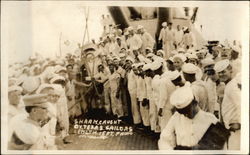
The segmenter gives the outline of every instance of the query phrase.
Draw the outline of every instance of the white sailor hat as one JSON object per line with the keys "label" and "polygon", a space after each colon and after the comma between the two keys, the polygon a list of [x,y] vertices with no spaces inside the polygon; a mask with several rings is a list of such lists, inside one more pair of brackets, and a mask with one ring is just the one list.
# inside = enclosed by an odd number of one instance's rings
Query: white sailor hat
{"label": "white sailor hat", "polygon": [[138,63],[134,63],[133,65],[132,63],[132,67],[137,68],[138,67]]}
{"label": "white sailor hat", "polygon": [[134,63],[134,59],[130,56],[127,56],[126,59],[126,61],[132,61],[130,62]]}
{"label": "white sailor hat", "polygon": [[149,63],[147,64],[145,64],[142,69],[144,71],[145,71],[151,68],[151,64]]}
{"label": "white sailor hat", "polygon": [[145,28],[141,25],[138,25],[137,27],[137,31],[138,30]]}
{"label": "white sailor hat", "polygon": [[88,43],[84,45],[83,44],[82,51],[92,50],[96,51],[97,49],[96,45],[92,43]]}
{"label": "white sailor hat", "polygon": [[190,86],[190,84],[188,81],[185,85],[185,86],[177,88],[171,95],[170,98],[170,103],[178,109],[182,109],[186,107],[191,103],[194,98],[194,95]]}
{"label": "white sailor hat", "polygon": [[209,51],[205,49],[201,49],[196,52],[197,53],[204,53],[204,54],[208,52]]}
{"label": "white sailor hat", "polygon": [[145,65],[145,63],[141,62],[139,63],[137,63],[137,68]]}
{"label": "white sailor hat", "polygon": [[144,62],[145,57],[141,54],[140,55],[139,53],[138,58],[140,62]]}
{"label": "white sailor hat", "polygon": [[47,99],[48,95],[44,94],[34,94],[32,95],[28,95],[23,97],[24,105],[27,107],[32,106],[44,108],[48,108]]}
{"label": "white sailor hat", "polygon": [[198,58],[196,54],[188,54],[187,58],[188,56],[188,59],[197,59],[198,61]]}
{"label": "white sailor hat", "polygon": [[127,30],[124,34],[125,36],[130,34],[128,32]]}
{"label": "white sailor hat", "polygon": [[215,64],[214,60],[212,58],[208,57],[202,60],[201,61],[202,66],[204,67]]}
{"label": "white sailor hat", "polygon": [[176,70],[174,71],[170,71],[168,74],[169,79],[172,81],[176,79],[180,76],[181,76],[180,72]]}
{"label": "white sailor hat", "polygon": [[170,57],[167,59],[173,62],[173,57]]}
{"label": "white sailor hat", "polygon": [[8,92],[17,91],[18,91],[22,92],[23,90],[23,88],[19,86],[13,85],[9,87],[8,88]]}
{"label": "white sailor hat", "polygon": [[50,81],[51,85],[52,84],[55,82],[59,80],[61,81],[65,81],[65,78],[63,77],[58,75],[58,76],[53,77]]}
{"label": "white sailor hat", "polygon": [[130,25],[127,29],[127,31],[131,31],[135,29],[131,26]]}
{"label": "white sailor hat", "polygon": [[153,53],[148,53],[146,56],[147,58],[155,56]]}
{"label": "white sailor hat", "polygon": [[225,60],[221,60],[216,63],[214,67],[214,69],[217,73],[222,71],[226,69],[230,64],[230,61],[227,59],[223,59]]}
{"label": "white sailor hat", "polygon": [[188,27],[185,27],[184,25],[183,30],[184,31],[188,30]]}
{"label": "white sailor hat", "polygon": [[186,56],[184,54],[178,53],[180,54],[177,54],[173,56],[173,60],[176,58],[178,58],[182,60],[184,63],[186,60]]}
{"label": "white sailor hat", "polygon": [[160,49],[160,50],[157,51],[157,53],[162,53],[163,57],[165,54],[165,52],[164,51]]}
{"label": "white sailor hat", "polygon": [[65,67],[59,66],[58,66],[55,71],[55,73],[58,73],[62,71],[67,72],[67,69]]}
{"label": "white sailor hat", "polygon": [[121,58],[126,57],[126,54],[124,53],[119,53],[119,57]]}
{"label": "white sailor hat", "polygon": [[163,22],[162,25],[163,26],[167,26],[167,22]]}
{"label": "white sailor hat", "polygon": [[184,53],[185,51],[185,49],[183,48],[179,48],[177,49],[178,53]]}
{"label": "white sailor hat", "polygon": [[32,93],[34,91],[40,86],[41,82],[40,78],[36,77],[27,77],[24,81],[22,85],[23,90],[29,93]]}
{"label": "white sailor hat", "polygon": [[184,65],[183,63],[182,70],[183,72],[189,74],[196,74],[198,70],[198,67],[191,63],[185,63]]}
{"label": "white sailor hat", "polygon": [[144,50],[148,50],[152,53],[153,52],[152,48],[148,47]]}
{"label": "white sailor hat", "polygon": [[54,89],[53,85],[51,84],[44,83],[43,85],[42,83],[36,91],[37,94],[40,94],[43,90],[47,88],[51,88]]}
{"label": "white sailor hat", "polygon": [[155,60],[152,64],[151,62],[150,69],[154,71],[160,68],[163,64],[163,62],[159,59],[158,58],[156,59]]}

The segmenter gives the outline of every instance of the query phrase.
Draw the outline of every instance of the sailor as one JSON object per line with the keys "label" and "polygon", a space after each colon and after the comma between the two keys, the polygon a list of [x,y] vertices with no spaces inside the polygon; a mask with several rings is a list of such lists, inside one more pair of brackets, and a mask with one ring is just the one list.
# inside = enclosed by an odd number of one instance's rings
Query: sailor
{"label": "sailor", "polygon": [[57,102],[59,102],[55,105],[57,105],[57,109],[58,121],[61,129],[60,136],[60,137],[64,139],[64,138],[68,136],[69,128],[69,115],[68,110],[67,99],[65,91],[65,84],[66,86],[65,78],[61,76],[57,75],[50,80],[50,84],[55,84],[54,86],[56,90],[60,92],[60,97]]}
{"label": "sailor", "polygon": [[171,105],[169,101],[170,101],[170,97],[172,93],[175,89],[175,86],[171,81],[169,77],[170,76],[161,76],[161,79],[159,89],[159,101],[158,114],[160,117],[160,127],[162,132],[167,123],[172,115],[173,106]]}
{"label": "sailor", "polygon": [[51,146],[55,145],[53,140],[54,140],[52,136],[48,133],[43,131],[42,128],[48,121],[49,120],[47,107],[48,109],[47,100],[47,95],[43,94],[33,94],[35,95],[30,95],[26,96],[23,98],[25,106],[25,108],[28,114],[27,118],[20,121],[20,120],[13,123],[13,132],[11,140],[9,143],[9,149],[12,150],[46,150],[50,148],[54,148]]}
{"label": "sailor", "polygon": [[149,111],[151,111],[150,116],[151,122],[152,122],[151,126],[154,126],[155,132],[156,133],[160,133],[161,129],[160,128],[160,115],[159,117],[158,112],[160,109],[160,91],[163,91],[160,89],[161,81],[161,76],[163,73],[163,63],[162,59],[155,59],[155,60],[151,65],[150,69],[152,70],[154,74],[152,74],[152,104],[150,104],[151,107],[149,108],[153,108]]}
{"label": "sailor", "polygon": [[178,26],[175,28],[177,28],[175,32],[175,43],[177,46],[178,47],[179,47],[183,37],[183,33],[184,34],[180,27],[180,25],[176,25]]}
{"label": "sailor", "polygon": [[137,34],[135,34],[134,29],[134,28],[130,26],[129,28],[128,26],[129,38],[127,40],[127,44],[130,50],[138,50],[140,51],[142,47],[143,42],[142,41],[139,35]]}
{"label": "sailor", "polygon": [[150,130],[149,113],[149,101],[147,97],[147,92],[145,76],[145,72],[142,70],[144,63],[138,63],[137,66],[138,72],[137,74],[138,78],[136,80],[137,84],[137,99],[139,103],[139,107],[140,113],[142,120],[143,126],[146,132],[149,132]]}
{"label": "sailor", "polygon": [[111,104],[111,108],[113,115],[119,118],[120,118],[125,115],[124,114],[124,113],[122,105],[121,97],[117,92],[121,77],[121,76],[117,71],[118,67],[119,66],[114,63],[110,63],[112,64],[109,64],[109,68],[111,73],[109,77],[110,90]]}
{"label": "sailor", "polygon": [[21,94],[23,90],[22,87],[13,85],[8,88],[8,97],[9,105],[8,116],[8,120],[11,120],[11,118],[18,114],[23,113],[25,113],[24,105],[23,103]]}
{"label": "sailor", "polygon": [[203,77],[208,94],[208,104],[210,111],[216,115],[219,119],[219,104],[217,102],[217,92],[216,90],[217,84],[219,81],[219,80],[218,76],[213,68],[215,63],[213,59],[211,58],[206,58],[201,61],[202,65],[203,73],[204,71],[204,75]]}
{"label": "sailor", "polygon": [[200,80],[201,79],[196,79],[196,75],[199,68],[196,66],[190,63],[187,63],[182,66],[183,77],[184,75],[185,80],[191,83],[191,86],[193,90],[193,92],[199,105],[202,110],[211,112],[211,109],[209,109],[208,100],[208,93],[206,88],[205,85],[204,81]]}
{"label": "sailor", "polygon": [[187,59],[184,54],[180,54],[182,53],[178,54],[177,54],[173,56],[173,63],[176,70],[181,71],[182,67],[182,66],[185,62]]}
{"label": "sailor", "polygon": [[240,148],[241,132],[241,74],[237,74],[236,77],[232,77],[232,67],[228,59],[226,59],[217,62],[214,67],[215,71],[218,73],[220,81],[225,82],[226,86],[225,88],[223,100],[221,106],[222,119],[224,123],[226,128],[230,130],[231,136],[229,137],[228,144],[228,148],[226,149],[233,150],[239,150]]}
{"label": "sailor", "polygon": [[167,22],[163,22],[162,24],[162,28],[159,35],[158,42],[162,41],[162,48],[166,54],[167,46],[166,41],[167,37],[166,39],[167,27]]}
{"label": "sailor", "polygon": [[172,28],[172,23],[168,23],[168,27],[166,33],[165,32],[166,37],[165,44],[166,44],[166,48],[167,48],[165,52],[165,57],[163,58],[168,59],[170,54],[170,53],[174,48],[175,32]]}
{"label": "sailor", "polygon": [[[167,125],[162,132],[160,136],[160,140],[158,141],[158,145],[160,150],[179,150],[208,149],[206,150],[213,149],[222,149],[228,135],[222,134],[220,133],[224,131],[224,128],[218,122],[217,118],[212,114],[206,112],[200,109],[190,86],[190,83],[187,82],[184,86],[177,89],[173,92],[170,98],[170,103],[176,107],[176,111],[169,121]],[[211,138],[211,136],[215,136],[217,138]]]}
{"label": "sailor", "polygon": [[142,42],[142,50],[144,56],[145,54],[144,52],[146,48],[150,48],[153,49],[155,42],[152,36],[147,32],[143,26],[139,25],[138,24],[137,30],[139,35],[140,35]]}

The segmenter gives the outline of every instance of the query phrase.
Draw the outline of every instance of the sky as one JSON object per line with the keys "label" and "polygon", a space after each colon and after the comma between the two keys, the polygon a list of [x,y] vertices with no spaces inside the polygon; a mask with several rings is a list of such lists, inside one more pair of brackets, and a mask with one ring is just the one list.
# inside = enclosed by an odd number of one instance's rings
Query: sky
{"label": "sky", "polygon": [[[94,39],[98,40],[102,32],[100,20],[102,14],[109,14],[105,5],[105,3],[90,3],[78,1],[71,2],[69,1],[47,1],[43,2],[39,1],[10,2],[4,1],[1,5],[1,24],[2,22],[1,31],[1,51],[8,53],[8,61],[11,62],[21,61],[25,60],[35,52],[39,53],[46,57],[53,57],[59,54],[59,42],[60,34],[62,34],[61,40],[62,42],[62,52],[66,53],[73,49],[77,49],[77,43],[82,43],[85,25],[85,15],[84,10],[85,6],[89,6],[89,20],[88,24],[89,28],[90,40]],[[204,36],[209,40],[215,38],[219,40],[225,40],[225,38],[232,40],[242,40],[242,30],[248,21],[246,14],[248,13],[248,6],[225,3],[227,5],[215,5],[215,3],[209,3],[209,5],[201,3],[200,2],[197,19],[197,24],[202,24]],[[63,44],[65,40],[69,40],[69,47]],[[123,3],[123,5],[127,5],[127,3]],[[191,5],[188,3],[190,7],[195,5]]]}

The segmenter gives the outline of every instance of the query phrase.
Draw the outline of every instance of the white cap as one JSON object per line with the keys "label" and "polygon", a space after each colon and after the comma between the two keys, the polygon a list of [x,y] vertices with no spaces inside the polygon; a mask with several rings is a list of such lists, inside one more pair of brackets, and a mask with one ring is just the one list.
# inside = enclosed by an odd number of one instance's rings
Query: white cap
{"label": "white cap", "polygon": [[142,69],[144,71],[145,71],[151,68],[151,64],[149,63],[147,64],[145,64]]}
{"label": "white cap", "polygon": [[183,72],[189,74],[196,74],[198,70],[198,67],[191,63],[185,63],[184,65],[183,63],[182,70]]}
{"label": "white cap", "polygon": [[153,53],[148,53],[146,56],[147,58],[155,56]]}
{"label": "white cap", "polygon": [[163,26],[167,26],[167,22],[163,22],[162,25]]}
{"label": "white cap", "polygon": [[45,88],[50,88],[54,89],[52,84],[50,84],[44,83],[43,85],[42,83],[36,91],[37,94],[40,94],[42,90],[47,89]]}
{"label": "white cap", "polygon": [[124,34],[125,36],[130,34],[129,33],[127,30]]}
{"label": "white cap", "polygon": [[23,90],[23,88],[19,86],[13,85],[14,86],[10,86],[8,89],[8,92],[17,91],[18,91],[22,92]]}
{"label": "white cap", "polygon": [[185,52],[185,49],[183,48],[178,48],[177,51],[180,52]]}
{"label": "white cap", "polygon": [[122,58],[122,57],[126,57],[126,54],[124,53],[119,53],[119,57]]}
{"label": "white cap", "polygon": [[144,50],[148,50],[152,53],[153,52],[152,48],[148,47]]}
{"label": "white cap", "polygon": [[134,63],[134,59],[130,56],[127,56],[126,58],[126,62],[127,60],[132,62],[133,63]]}
{"label": "white cap", "polygon": [[172,81],[176,79],[180,76],[181,76],[180,72],[176,70],[174,71],[170,71],[168,74],[169,79]]}
{"label": "white cap", "polygon": [[127,29],[127,31],[131,31],[134,30],[132,26],[129,26]]}
{"label": "white cap", "polygon": [[26,107],[29,106],[33,106],[45,108],[48,108],[47,99],[48,95],[44,94],[35,94],[31,95],[28,95],[23,97],[23,100]]}
{"label": "white cap", "polygon": [[229,65],[230,63],[228,59],[224,59],[224,60],[219,61],[215,64],[214,69],[217,73],[222,71],[226,69]]}
{"label": "white cap", "polygon": [[60,73],[58,72],[63,71],[67,72],[66,68],[61,66],[57,68],[55,72],[56,73]]}
{"label": "white cap", "polygon": [[145,65],[145,63],[141,62],[139,63],[137,63],[137,68],[141,66]]}
{"label": "white cap", "polygon": [[202,60],[201,61],[203,67],[207,67],[206,66],[215,64],[214,60],[212,58],[208,57]]}
{"label": "white cap", "polygon": [[196,54],[188,54],[188,58],[191,59],[197,59],[198,61],[198,58]]}
{"label": "white cap", "polygon": [[51,84],[58,80],[66,81],[65,80],[65,78],[61,76],[56,76],[54,77],[50,80],[50,82]]}
{"label": "white cap", "polygon": [[191,103],[194,98],[194,96],[189,82],[188,81],[185,85],[185,86],[177,88],[171,95],[170,98],[170,103],[178,109],[182,109],[186,107]]}
{"label": "white cap", "polygon": [[184,63],[186,60],[186,56],[185,55],[180,53],[181,54],[177,54],[173,56],[173,59],[178,58],[180,58]]}
{"label": "white cap", "polygon": [[165,52],[162,50],[158,50],[157,53],[160,52],[158,53],[162,53],[163,57],[165,56]]}
{"label": "white cap", "polygon": [[22,85],[23,89],[29,93],[33,92],[34,91],[40,86],[41,82],[40,78],[36,77],[27,77],[24,81]]}
{"label": "white cap", "polygon": [[145,28],[141,25],[138,25],[137,30]]}
{"label": "white cap", "polygon": [[163,65],[163,61],[161,59],[157,58],[152,64],[151,62],[150,69],[154,71],[158,69]]}

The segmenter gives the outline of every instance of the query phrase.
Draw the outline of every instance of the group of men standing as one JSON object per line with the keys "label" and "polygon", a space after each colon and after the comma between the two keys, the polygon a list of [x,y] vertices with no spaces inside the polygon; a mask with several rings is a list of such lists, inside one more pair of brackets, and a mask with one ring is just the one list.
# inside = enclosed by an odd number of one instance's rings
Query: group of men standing
{"label": "group of men standing", "polygon": [[[162,49],[155,49],[155,41],[143,26],[139,25],[135,28],[130,26],[123,31],[119,29],[115,29],[103,35],[98,43],[83,46],[81,55],[68,54],[66,57],[55,60],[45,59],[38,56],[30,59],[28,63],[16,63],[9,67],[9,112],[10,128],[14,129],[10,133],[10,149],[55,149],[55,137],[61,137],[66,144],[69,131],[69,117],[73,118],[94,108],[104,109],[106,113],[120,119],[132,117],[132,122],[136,128],[160,135],[159,142],[159,149],[239,149],[240,147],[241,86],[240,66],[241,62],[241,47],[237,45],[207,44],[201,47],[195,46],[193,35],[191,35],[188,28],[177,26],[177,30],[172,30],[172,24],[164,22],[159,38],[162,42]],[[92,98],[99,97],[94,103],[84,95],[86,91]],[[206,138],[211,141],[211,147],[204,147],[204,142]],[[207,138],[209,134],[218,137],[218,142],[212,138]],[[29,126],[35,129],[27,133]],[[85,88],[89,88],[87,92]]]}

